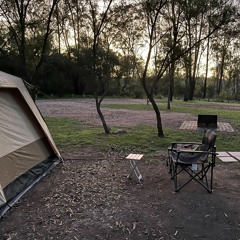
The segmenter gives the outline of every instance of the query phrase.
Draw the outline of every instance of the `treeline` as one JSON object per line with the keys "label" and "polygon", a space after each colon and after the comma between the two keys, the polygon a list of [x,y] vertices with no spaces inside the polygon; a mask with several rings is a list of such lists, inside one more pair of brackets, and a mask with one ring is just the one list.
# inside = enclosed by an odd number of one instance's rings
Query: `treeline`
{"label": "treeline", "polygon": [[168,96],[170,102],[175,97],[180,97],[187,101],[195,98],[218,98],[239,100],[240,84],[239,74],[240,68],[239,33],[240,28],[238,1],[206,0],[122,0],[115,1],[78,0],[0,0],[0,70],[19,76],[32,84],[48,95],[52,94],[61,96],[66,94],[87,95],[108,95],[141,97],[145,95],[150,97]]}

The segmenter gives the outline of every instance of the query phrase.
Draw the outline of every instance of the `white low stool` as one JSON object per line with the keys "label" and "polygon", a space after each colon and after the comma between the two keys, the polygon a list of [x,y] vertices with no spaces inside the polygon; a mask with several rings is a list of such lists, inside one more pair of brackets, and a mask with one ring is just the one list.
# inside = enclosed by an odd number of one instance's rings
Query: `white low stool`
{"label": "white low stool", "polygon": [[125,158],[128,160],[129,160],[131,171],[129,175],[128,174],[127,179],[130,179],[133,174],[135,174],[136,177],[138,180],[140,184],[142,180],[143,182],[143,178],[137,166],[137,164],[141,159],[144,155],[142,154],[130,154]]}

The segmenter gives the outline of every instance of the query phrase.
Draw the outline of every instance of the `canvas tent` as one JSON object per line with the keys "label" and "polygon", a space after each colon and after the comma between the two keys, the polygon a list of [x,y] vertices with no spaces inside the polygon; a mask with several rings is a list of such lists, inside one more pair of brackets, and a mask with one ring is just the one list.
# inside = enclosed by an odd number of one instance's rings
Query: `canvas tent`
{"label": "canvas tent", "polygon": [[61,160],[61,156],[54,142],[46,124],[26,88],[21,78],[19,78],[0,71],[0,217],[28,190],[51,169]]}

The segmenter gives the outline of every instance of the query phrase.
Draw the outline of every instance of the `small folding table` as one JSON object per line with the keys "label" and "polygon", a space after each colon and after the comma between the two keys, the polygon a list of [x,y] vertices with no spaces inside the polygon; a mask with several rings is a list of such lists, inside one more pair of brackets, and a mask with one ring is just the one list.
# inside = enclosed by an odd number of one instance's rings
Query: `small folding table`
{"label": "small folding table", "polygon": [[144,155],[142,154],[130,154],[125,158],[130,161],[129,162],[131,170],[130,174],[127,177],[129,180],[134,173],[137,179],[138,179],[138,180],[140,184],[142,180],[143,182],[143,178],[138,168],[137,163],[141,160]]}

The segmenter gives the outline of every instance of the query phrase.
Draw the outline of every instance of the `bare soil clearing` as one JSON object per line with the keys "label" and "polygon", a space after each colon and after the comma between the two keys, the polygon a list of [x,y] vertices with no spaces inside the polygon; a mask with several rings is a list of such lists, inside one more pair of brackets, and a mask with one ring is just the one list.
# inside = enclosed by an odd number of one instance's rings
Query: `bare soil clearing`
{"label": "bare soil clearing", "polygon": [[[70,152],[66,149],[60,149],[66,161],[44,178],[27,193],[0,221],[0,239],[8,240],[27,239],[66,239],[93,240],[101,239],[118,240],[127,239],[131,240],[164,239],[177,239],[240,240],[240,234],[240,170],[239,163],[224,164],[218,162],[215,169],[214,192],[210,194],[198,184],[192,183],[185,187],[178,193],[174,192],[173,182],[170,178],[165,162],[167,151],[160,151],[144,157],[140,163],[139,168],[144,178],[143,184],[138,184],[133,180],[129,181],[125,179],[129,171],[128,163],[125,159],[128,153],[122,152],[117,149],[110,149],[106,153],[96,149],[78,147],[78,152]],[[44,116],[68,117],[96,125],[101,125],[95,110],[94,99],[75,100],[37,101],[39,108]],[[115,127],[141,125],[155,125],[155,114],[149,111],[114,110],[103,107],[104,114],[109,125]],[[186,114],[166,113],[162,112],[162,119],[164,127],[170,127],[178,128],[184,120],[197,120],[194,116]],[[111,103],[116,102],[121,103],[147,103],[142,100],[116,100],[106,99],[105,103]]]}
{"label": "bare soil clearing", "polygon": [[[37,105],[38,105],[43,115],[44,116],[67,117],[73,118],[83,122],[89,123],[95,125],[101,126],[102,124],[96,112],[95,99],[82,99],[80,100],[71,100],[45,101],[39,101]],[[111,127],[117,127],[141,125],[156,125],[156,117],[154,111],[148,111],[121,109],[112,109],[105,107],[108,104],[146,104],[146,100],[134,99],[128,99],[124,100],[118,99],[104,99],[102,110],[108,125]],[[174,127],[178,128],[184,120],[196,120],[196,117],[183,113],[165,112],[161,113],[163,123],[163,127]]]}

